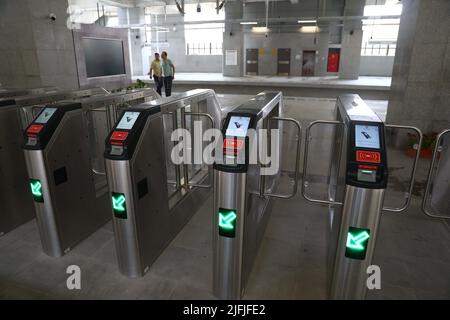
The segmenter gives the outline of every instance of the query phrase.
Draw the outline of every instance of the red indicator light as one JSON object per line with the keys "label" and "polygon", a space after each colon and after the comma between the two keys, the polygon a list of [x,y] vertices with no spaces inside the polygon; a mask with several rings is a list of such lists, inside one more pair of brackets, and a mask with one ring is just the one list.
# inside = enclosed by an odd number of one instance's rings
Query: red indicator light
{"label": "red indicator light", "polygon": [[127,137],[129,133],[128,132],[118,131],[114,131],[110,139],[111,140],[115,140],[122,141],[126,140]]}
{"label": "red indicator light", "polygon": [[[33,124],[27,129],[27,133],[30,134],[35,134],[39,133],[42,130],[44,126],[40,124]],[[34,135],[28,135],[31,136],[36,136]]]}
{"label": "red indicator light", "polygon": [[357,161],[363,162],[380,163],[381,161],[381,156],[379,152],[359,151],[357,151],[356,154]]}
{"label": "red indicator light", "polygon": [[363,165],[359,164],[358,167],[360,169],[375,170],[377,170],[378,167],[374,165]]}
{"label": "red indicator light", "polygon": [[224,148],[229,149],[233,149],[238,150],[236,149],[241,149],[244,143],[244,141],[243,140],[231,139],[224,139]]}

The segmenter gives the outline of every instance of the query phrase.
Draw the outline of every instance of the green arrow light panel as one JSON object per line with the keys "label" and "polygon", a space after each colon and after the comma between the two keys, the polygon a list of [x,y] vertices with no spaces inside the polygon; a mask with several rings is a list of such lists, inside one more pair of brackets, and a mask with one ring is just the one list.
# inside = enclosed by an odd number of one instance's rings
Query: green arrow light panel
{"label": "green arrow light panel", "polygon": [[115,217],[123,219],[127,219],[126,199],[125,195],[122,193],[117,193],[113,192],[112,195],[112,206]]}
{"label": "green arrow light panel", "polygon": [[237,214],[235,210],[220,208],[219,209],[218,223],[219,231],[219,235],[224,237],[233,238],[235,237],[236,230],[236,226]]}
{"label": "green arrow light panel", "polygon": [[38,202],[43,203],[44,201],[42,186],[42,183],[37,179],[30,179],[30,186],[33,198],[36,201],[34,202]]}
{"label": "green arrow light panel", "polygon": [[365,258],[369,240],[370,236],[370,229],[364,229],[352,227],[349,227],[346,243],[346,247],[345,256],[352,259],[364,260]]}

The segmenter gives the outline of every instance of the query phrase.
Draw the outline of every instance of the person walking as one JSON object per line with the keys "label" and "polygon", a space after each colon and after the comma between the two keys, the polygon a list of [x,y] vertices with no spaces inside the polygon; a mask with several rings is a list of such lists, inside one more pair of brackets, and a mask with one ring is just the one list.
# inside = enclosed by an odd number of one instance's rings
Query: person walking
{"label": "person walking", "polygon": [[161,63],[159,53],[155,53],[154,55],[154,59],[151,64],[150,70],[148,74],[152,80],[152,76],[153,77],[155,84],[157,93],[161,96],[162,92],[161,91],[163,85],[162,72]]}
{"label": "person walking", "polygon": [[174,79],[175,71],[175,67],[171,60],[167,58],[167,52],[163,51],[161,55],[162,60],[161,67],[162,65],[163,81],[165,92],[166,97],[167,97],[171,96],[172,82]]}

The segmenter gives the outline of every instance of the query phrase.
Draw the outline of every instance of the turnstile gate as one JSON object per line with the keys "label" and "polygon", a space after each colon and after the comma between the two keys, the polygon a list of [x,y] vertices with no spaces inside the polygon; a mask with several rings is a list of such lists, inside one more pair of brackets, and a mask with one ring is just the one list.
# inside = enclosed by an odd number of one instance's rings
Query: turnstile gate
{"label": "turnstile gate", "polygon": [[62,102],[45,107],[28,127],[25,132],[24,152],[29,178],[29,185],[34,201],[38,227],[44,252],[51,256],[59,257],[71,250],[75,245],[96,230],[110,219],[106,177],[103,162],[97,161],[99,150],[103,150],[103,141],[110,129],[110,123],[115,121],[116,109],[119,105],[127,109],[130,105],[159,97],[153,90],[135,90],[128,92]]}
{"label": "turnstile gate", "polygon": [[[272,203],[271,198],[289,198],[295,195],[297,190],[301,127],[297,121],[290,118],[282,118],[283,102],[282,92],[264,92],[256,96],[227,114],[226,118],[222,127],[223,147],[223,157],[217,157],[214,165],[215,173],[214,200],[213,251],[213,292],[219,299],[240,299],[243,293],[266,228],[270,216]],[[280,150],[283,143],[281,135],[277,134],[271,138],[271,129],[282,131],[283,122],[289,122],[295,125],[298,133],[293,191],[291,194],[277,194],[279,188],[280,170],[276,170],[268,176],[262,172],[269,165],[266,156],[269,152],[272,158],[270,164],[281,163]],[[263,136],[267,134],[261,130],[268,129],[267,144],[263,143]],[[255,155],[258,149],[262,150],[259,159]]]}
{"label": "turnstile gate", "polygon": [[88,89],[90,90],[66,91],[57,91],[49,92],[42,90],[43,94],[37,94],[38,90],[32,90],[30,95],[24,96],[17,96],[6,99],[0,99],[0,236],[12,230],[18,226],[32,219],[35,215],[32,201],[29,195],[29,189],[24,154],[21,147],[23,140],[22,136],[23,128],[32,120],[26,120],[25,114],[31,115],[35,108],[42,108],[42,104],[54,102],[63,99],[87,96],[97,95],[103,92],[98,89]]}
{"label": "turnstile gate", "polygon": [[[364,102],[358,95],[341,95],[336,102],[336,121],[314,121],[306,128],[306,143],[304,160],[302,194],[306,200],[317,203],[329,205],[328,230],[328,257],[327,261],[328,277],[328,294],[331,299],[364,299],[367,291],[367,269],[371,264],[377,238],[378,228],[382,211],[400,212],[409,207],[422,138],[422,134],[419,129],[413,127],[386,125]],[[387,147],[385,133],[385,128],[405,129],[415,131],[419,137],[405,202],[403,206],[398,208],[383,207],[388,179]],[[311,128],[320,124],[331,125],[335,126],[328,180],[328,193],[325,199],[314,199],[305,192],[309,186],[308,175],[308,161],[310,133]]]}
{"label": "turnstile gate", "polygon": [[[116,124],[106,140],[105,161],[112,206],[116,250],[120,272],[129,277],[139,277],[144,275],[155,260],[201,206],[210,193],[212,185],[212,170],[205,164],[191,164],[184,162],[180,164],[174,164],[171,159],[172,150],[175,145],[169,136],[177,129],[186,129],[192,133],[194,120],[205,120],[200,124],[204,129],[219,126],[221,121],[221,110],[216,98],[214,91],[197,89],[178,95],[154,101],[126,110]],[[200,151],[192,148],[193,153]],[[183,135],[183,140],[189,138]]]}

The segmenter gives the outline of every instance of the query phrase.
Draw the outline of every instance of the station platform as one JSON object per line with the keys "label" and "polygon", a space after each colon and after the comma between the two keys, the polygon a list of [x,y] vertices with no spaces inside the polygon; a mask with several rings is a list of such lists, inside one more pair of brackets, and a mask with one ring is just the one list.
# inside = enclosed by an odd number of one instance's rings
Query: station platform
{"label": "station platform", "polygon": [[[216,93],[231,94],[247,94],[252,95],[267,90],[281,90],[285,96],[300,96],[330,98],[334,98],[343,93],[355,93],[360,95],[364,99],[388,100],[391,83],[391,77],[379,77],[361,76],[356,80],[347,80],[339,79],[338,76],[308,77],[270,76],[258,76],[228,77],[224,76],[220,73],[180,73],[177,72],[173,84],[173,90],[180,91],[185,91],[201,87],[213,89]],[[134,81],[139,79],[145,82],[153,84],[153,80],[149,79],[148,75],[133,76]]]}

